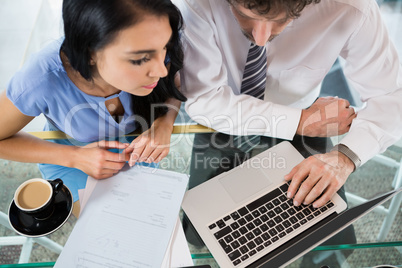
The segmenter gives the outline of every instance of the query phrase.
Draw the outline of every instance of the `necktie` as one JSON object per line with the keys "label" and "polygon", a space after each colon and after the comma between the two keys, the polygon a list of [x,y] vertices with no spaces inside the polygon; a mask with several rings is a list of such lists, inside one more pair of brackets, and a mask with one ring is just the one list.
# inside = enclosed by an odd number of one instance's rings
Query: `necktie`
{"label": "necktie", "polygon": [[241,93],[250,95],[263,100],[264,94],[266,81],[267,63],[267,59],[266,50],[265,46],[261,47],[256,45],[252,43],[249,50],[245,67],[241,88]]}
{"label": "necktie", "polygon": [[[244,71],[242,83],[240,92],[257,98],[262,100],[264,96],[266,81],[267,63],[267,59],[266,50],[265,46],[261,47],[251,43]],[[243,152],[247,152],[254,148],[260,141],[260,136],[252,135],[250,136],[238,136],[234,138],[235,146]]]}

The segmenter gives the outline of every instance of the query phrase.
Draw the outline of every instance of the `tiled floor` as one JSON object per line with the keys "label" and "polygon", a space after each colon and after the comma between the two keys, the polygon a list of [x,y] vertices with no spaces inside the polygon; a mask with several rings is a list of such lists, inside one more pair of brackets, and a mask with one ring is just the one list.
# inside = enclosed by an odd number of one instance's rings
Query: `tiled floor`
{"label": "tiled floor", "polygon": [[[61,0],[0,0],[0,91],[5,89],[7,83],[13,74],[33,51],[37,50],[47,42],[60,36],[60,8]],[[390,184],[395,170],[378,164],[374,161],[370,161],[360,170],[352,175],[345,186],[347,190],[368,198],[390,189]],[[0,190],[0,210],[5,211],[7,205],[11,199],[14,185],[5,183],[9,178],[17,176],[22,181],[29,178],[40,176],[35,164],[17,164],[10,161],[0,160],[0,178],[2,186]],[[402,1],[385,1],[380,7],[391,37],[395,43],[402,62],[402,36],[401,32],[402,24]],[[367,267],[371,264],[364,262],[365,256],[376,255],[383,263],[390,262],[402,264],[402,257],[401,248],[389,248],[382,251],[376,250],[367,250],[356,252],[350,256],[350,267]],[[375,235],[378,231],[381,217],[371,213],[370,217],[365,217],[358,222],[357,235],[360,241],[375,241]],[[61,244],[65,243],[63,233],[70,231],[75,219],[71,218],[63,228],[50,237]],[[398,237],[402,240],[402,232],[401,227],[402,217],[400,212],[387,239]],[[50,253],[42,247],[34,245],[32,260],[41,255],[48,256],[48,261],[54,261],[57,255]],[[402,156],[401,148],[393,146],[386,153],[399,161]],[[40,118],[29,125],[25,130],[32,131],[40,130],[44,120]],[[0,249],[0,264],[4,264],[9,253]],[[8,235],[12,232],[0,228],[0,236]],[[377,181],[388,181],[379,186]],[[177,151],[183,152],[182,148]],[[186,154],[189,150],[184,150]]]}

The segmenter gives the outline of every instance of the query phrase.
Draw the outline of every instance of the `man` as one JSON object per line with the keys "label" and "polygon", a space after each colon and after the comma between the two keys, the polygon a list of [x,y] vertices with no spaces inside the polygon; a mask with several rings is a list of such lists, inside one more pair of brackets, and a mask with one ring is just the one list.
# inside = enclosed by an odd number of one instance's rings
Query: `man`
{"label": "man", "polygon": [[[186,111],[195,120],[220,132],[233,135],[259,135],[288,140],[299,139],[299,135],[311,137],[327,137],[347,133],[341,141],[332,151],[320,153],[308,158],[295,167],[285,179],[291,181],[288,197],[293,199],[295,205],[313,203],[317,207],[322,206],[341,188],[350,174],[360,165],[398,140],[402,133],[402,70],[397,53],[388,36],[375,0],[290,0],[286,1],[236,0],[173,0],[183,14],[185,25],[183,40],[185,47],[185,66],[182,74],[182,89],[187,98]],[[344,72],[350,83],[367,105],[357,115],[346,100],[335,98],[318,98],[321,82],[339,56],[346,61]],[[251,96],[241,90],[250,44],[266,48],[266,61],[265,91],[257,96]]]}
{"label": "man", "polygon": [[[185,27],[182,37],[185,49],[184,67],[181,73],[181,88],[187,99],[186,110],[192,119],[221,133],[195,135],[189,186],[193,187],[218,174],[232,168],[256,153],[283,140],[289,140],[307,158],[292,170],[284,179],[291,180],[288,195],[296,205],[313,203],[316,207],[322,206],[337,192],[346,200],[343,186],[350,174],[376,154],[383,151],[402,136],[402,72],[397,53],[388,36],[377,5],[374,0],[212,0],[173,0],[183,14]],[[357,115],[346,100],[334,97],[328,98],[319,98],[321,82],[339,57],[345,60],[344,72],[350,84],[360,95],[365,107]],[[329,244],[351,244],[356,243],[353,225],[326,242]],[[187,238],[193,244],[201,244],[186,217],[183,222]],[[315,267],[314,254],[305,255],[301,267]],[[346,133],[338,146],[333,147],[329,137]],[[249,64],[258,66],[250,71]],[[230,135],[258,135],[239,137]],[[332,265],[326,259],[322,264]],[[333,265],[338,266],[337,260],[333,260]]]}

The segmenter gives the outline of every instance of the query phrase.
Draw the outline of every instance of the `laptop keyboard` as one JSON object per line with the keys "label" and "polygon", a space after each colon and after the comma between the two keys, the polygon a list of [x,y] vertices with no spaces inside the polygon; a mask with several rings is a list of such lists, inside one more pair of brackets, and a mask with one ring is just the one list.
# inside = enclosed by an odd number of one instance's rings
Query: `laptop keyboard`
{"label": "laptop keyboard", "polygon": [[221,219],[209,225],[209,228],[212,233],[235,266],[247,260],[265,248],[272,246],[278,243],[278,247],[284,238],[319,215],[326,214],[334,205],[330,200],[325,206],[316,209],[311,205],[301,205],[297,207],[293,205],[293,201],[287,198],[287,191],[290,183],[285,183],[276,189]]}

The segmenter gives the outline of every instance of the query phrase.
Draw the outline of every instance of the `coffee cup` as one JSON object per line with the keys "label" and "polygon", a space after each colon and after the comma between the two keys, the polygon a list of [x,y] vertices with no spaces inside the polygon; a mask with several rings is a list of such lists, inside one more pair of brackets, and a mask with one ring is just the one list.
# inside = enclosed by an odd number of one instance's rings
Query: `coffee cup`
{"label": "coffee cup", "polygon": [[56,194],[62,189],[63,185],[63,181],[60,179],[51,180],[47,180],[40,178],[34,178],[28,180],[24,182],[19,186],[15,192],[14,197],[14,202],[17,207],[22,211],[33,216],[38,219],[46,219],[50,217],[53,213],[54,209],[54,199]]}

